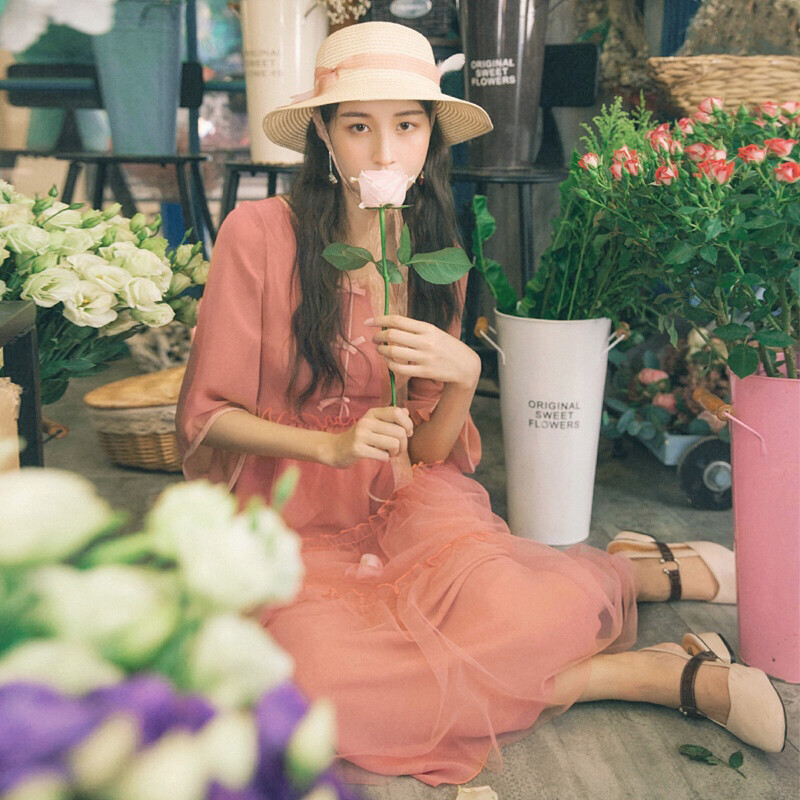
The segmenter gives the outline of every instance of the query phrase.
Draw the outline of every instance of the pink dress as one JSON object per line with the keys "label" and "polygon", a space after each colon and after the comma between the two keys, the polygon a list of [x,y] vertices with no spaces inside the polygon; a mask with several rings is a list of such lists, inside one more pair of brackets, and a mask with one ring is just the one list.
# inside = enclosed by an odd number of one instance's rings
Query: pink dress
{"label": "pink dress", "polygon": [[[301,594],[291,605],[267,612],[262,621],[274,638],[296,658],[296,681],[311,698],[330,697],[337,707],[339,755],[349,764],[379,775],[410,774],[429,784],[466,782],[477,774],[502,743],[567,707],[583,690],[557,709],[549,707],[554,675],[598,653],[626,650],[635,642],[636,610],[630,562],[583,545],[564,552],[511,535],[503,520],[492,513],[487,492],[470,477],[481,455],[478,431],[468,418],[447,461],[413,466],[410,481],[395,491],[391,464],[365,459],[344,470],[289,459],[243,456],[214,450],[202,443],[211,423],[220,415],[237,408],[286,425],[329,431],[344,431],[369,408],[383,403],[388,371],[370,339],[374,331],[362,323],[373,314],[369,288],[343,278],[341,304],[347,339],[338,343],[346,376],[344,392],[312,397],[298,417],[287,404],[285,394],[289,372],[291,316],[299,297],[292,279],[295,243],[288,208],[274,198],[240,205],[222,225],[178,408],[178,425],[187,479],[206,477],[226,484],[242,502],[254,494],[269,499],[275,479],[293,462],[301,469],[299,486],[284,510],[287,522],[302,537],[306,576]],[[415,426],[430,418],[442,387],[434,381],[411,379],[407,402]],[[358,568],[365,553],[370,563]]]}

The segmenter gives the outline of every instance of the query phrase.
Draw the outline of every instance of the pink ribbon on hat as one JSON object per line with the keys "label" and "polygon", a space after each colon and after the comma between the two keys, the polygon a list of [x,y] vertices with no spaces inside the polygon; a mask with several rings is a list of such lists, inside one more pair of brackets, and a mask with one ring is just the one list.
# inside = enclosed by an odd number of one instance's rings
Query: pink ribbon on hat
{"label": "pink ribbon on hat", "polygon": [[290,97],[292,104],[316,97],[322,94],[326,91],[340,79],[342,70],[367,69],[392,69],[415,73],[428,78],[439,86],[441,75],[437,66],[421,59],[403,55],[379,54],[360,54],[346,58],[333,68],[319,67],[315,70],[314,90]]}

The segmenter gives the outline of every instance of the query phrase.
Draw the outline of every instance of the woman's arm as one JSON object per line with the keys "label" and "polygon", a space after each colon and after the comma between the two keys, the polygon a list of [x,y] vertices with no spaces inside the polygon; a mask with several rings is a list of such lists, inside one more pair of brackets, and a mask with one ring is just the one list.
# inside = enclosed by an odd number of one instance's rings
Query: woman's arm
{"label": "woman's arm", "polygon": [[213,422],[206,435],[205,443],[215,448],[267,457],[276,457],[318,462],[328,466],[344,468],[365,457],[387,462],[390,456],[406,450],[413,427],[405,409],[388,407],[370,409],[346,431],[339,433],[310,430],[262,419],[242,409],[235,409],[222,414]]}
{"label": "woman's arm", "polygon": [[480,377],[481,366],[480,357],[468,346],[453,335],[430,324],[399,315],[377,316],[368,324],[385,328],[374,335],[373,340],[388,366],[395,374],[443,383],[440,397],[429,420],[417,425],[408,447],[412,463],[423,462],[428,463],[446,459],[450,454],[467,419],[472,399]]}

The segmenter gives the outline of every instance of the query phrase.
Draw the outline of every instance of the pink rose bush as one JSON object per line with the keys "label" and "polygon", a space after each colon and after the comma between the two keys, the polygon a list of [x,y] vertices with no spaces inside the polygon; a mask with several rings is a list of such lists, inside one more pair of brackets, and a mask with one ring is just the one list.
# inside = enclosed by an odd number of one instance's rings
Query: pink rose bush
{"label": "pink rose bush", "polygon": [[[659,326],[676,342],[675,319],[685,319],[697,327],[711,326],[725,346],[724,363],[741,378],[761,370],[768,376],[798,378],[798,338],[800,334],[800,102],[765,102],[752,109],[728,109],[722,97],[708,97],[693,116],[656,125],[646,110],[623,111],[621,101],[603,109],[583,140],[589,152],[572,162],[582,168],[571,173],[572,185],[563,190],[562,210],[568,208],[575,219],[580,214],[592,228],[581,232],[584,250],[608,251],[617,240],[630,252],[630,259],[619,249],[616,257],[667,288],[654,300]],[[662,408],[669,410],[670,402],[662,398]]]}

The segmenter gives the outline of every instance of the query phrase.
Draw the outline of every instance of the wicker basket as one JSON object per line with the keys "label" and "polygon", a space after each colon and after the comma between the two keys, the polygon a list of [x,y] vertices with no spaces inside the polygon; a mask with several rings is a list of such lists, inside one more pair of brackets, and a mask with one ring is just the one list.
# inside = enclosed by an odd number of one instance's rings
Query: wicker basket
{"label": "wicker basket", "polygon": [[699,55],[683,57],[661,57],[648,59],[648,67],[651,77],[670,97],[675,106],[688,114],[694,113],[702,100],[710,96],[718,96],[724,99],[726,108],[736,108],[741,103],[748,105],[770,101],[800,101],[800,57],[786,56]]}
{"label": "wicker basket", "polygon": [[178,395],[185,370],[185,365],[162,371],[136,376],[104,385],[86,394],[84,400],[88,407],[91,420],[107,458],[115,464],[154,471],[181,472],[181,463],[175,430],[175,412]]}

